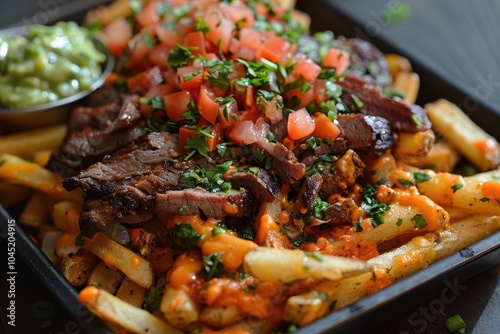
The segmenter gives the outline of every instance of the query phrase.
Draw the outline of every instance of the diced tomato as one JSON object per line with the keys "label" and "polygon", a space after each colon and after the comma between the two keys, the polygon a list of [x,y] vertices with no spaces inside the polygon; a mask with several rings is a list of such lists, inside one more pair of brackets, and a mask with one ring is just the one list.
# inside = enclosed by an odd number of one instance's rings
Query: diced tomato
{"label": "diced tomato", "polygon": [[286,94],[289,99],[289,101],[291,101],[293,108],[297,109],[306,107],[309,103],[315,99],[315,92],[313,88],[312,87],[305,91],[305,92],[298,88],[293,89],[287,92]]}
{"label": "diced tomato", "polygon": [[257,141],[257,136],[254,123],[248,120],[240,121],[235,124],[230,132],[229,137],[233,142],[239,145],[246,145],[254,143]]}
{"label": "diced tomato", "polygon": [[314,118],[315,128],[312,134],[312,136],[323,139],[329,139],[334,140],[340,135],[341,131],[339,127],[333,122],[324,114],[320,113],[315,113]]}
{"label": "diced tomato", "polygon": [[161,75],[160,71],[158,67],[154,67],[146,71],[141,72],[127,80],[127,84],[129,89],[129,92],[133,94],[138,94],[142,95],[150,89],[155,86],[162,82],[163,79]]}
{"label": "diced tomato", "polygon": [[183,155],[189,153],[190,150],[185,148],[188,139],[193,136],[199,136],[199,134],[196,129],[193,129],[189,128],[185,125],[179,128],[179,145],[180,153]]}
{"label": "diced tomato", "polygon": [[205,56],[206,52],[206,44],[205,37],[202,31],[195,31],[187,34],[184,40],[184,46],[191,48],[191,53],[194,55],[200,55]]}
{"label": "diced tomato", "polygon": [[326,102],[329,98],[327,94],[326,85],[326,81],[322,79],[316,79],[314,82],[314,89],[315,95],[314,99],[316,103],[318,105],[322,102]]}
{"label": "diced tomato", "polygon": [[[151,98],[157,96],[163,96],[172,93],[178,88],[174,86],[169,84],[160,84],[158,85],[153,87],[147,91],[144,95],[144,97],[149,98]],[[149,116],[149,115],[152,111],[152,107],[148,105],[144,104],[140,104],[140,108],[141,114],[145,117]]]}
{"label": "diced tomato", "polygon": [[136,20],[141,27],[160,22],[160,17],[158,13],[157,8],[158,1],[151,1],[147,3],[146,3],[141,10],[136,16]]}
{"label": "diced tomato", "polygon": [[235,29],[235,24],[220,11],[217,7],[212,5],[208,7],[207,11],[204,16],[205,23],[209,30],[206,34],[206,39],[215,45],[219,47],[222,52],[227,52],[232,38],[233,32]]}
{"label": "diced tomato", "polygon": [[253,28],[247,27],[246,27],[242,29],[241,30],[239,34],[240,38],[239,39],[242,47],[247,47],[255,52],[257,52],[261,47],[263,43],[264,38],[262,33]]}
{"label": "diced tomato", "polygon": [[102,37],[104,43],[108,48],[113,55],[119,56],[127,46],[128,42],[132,37],[132,28],[128,22],[123,18],[119,17],[108,24],[104,27]]}
{"label": "diced tomato", "polygon": [[302,76],[306,81],[311,82],[315,80],[320,73],[321,71],[321,67],[312,60],[310,58],[302,57],[298,60],[298,61],[296,65],[293,70],[296,76],[298,77]]}
{"label": "diced tomato", "polygon": [[168,118],[175,122],[184,120],[186,119],[181,115],[188,110],[189,103],[193,100],[190,92],[185,90],[173,93],[164,96],[164,103]]}
{"label": "diced tomato", "polygon": [[336,69],[336,75],[340,75],[345,72],[348,67],[350,63],[350,57],[349,53],[343,50],[338,49],[334,48],[330,48],[327,52],[322,61],[322,65],[325,67],[331,67]]}
{"label": "diced tomato", "polygon": [[158,44],[160,45],[156,45],[154,49],[150,52],[150,54],[149,58],[152,63],[162,68],[166,68],[167,63],[170,50],[170,47],[167,46],[162,44]]}
{"label": "diced tomato", "polygon": [[157,26],[156,30],[157,36],[159,40],[162,44],[167,46],[171,48],[175,47],[176,45],[177,44],[181,42],[181,38],[178,32],[173,29],[160,24],[160,25]]}
{"label": "diced tomato", "polygon": [[272,98],[269,102],[261,98],[258,99],[259,108],[263,111],[264,115],[270,120],[272,124],[278,123],[283,117],[283,99],[281,95],[277,95],[277,96]]}
{"label": "diced tomato", "polygon": [[221,7],[221,11],[227,15],[232,21],[234,23],[240,28],[247,27],[253,27],[255,21],[253,13],[248,6],[241,2],[234,2],[227,5]]}
{"label": "diced tomato", "polygon": [[221,124],[220,123],[216,123],[211,127],[213,138],[207,138],[207,144],[209,152],[212,152],[216,150],[218,145],[224,142],[224,130]]}
{"label": "diced tomato", "polygon": [[291,45],[287,40],[279,36],[275,36],[270,38],[261,46],[257,52],[256,57],[258,59],[264,58],[269,60],[273,62],[277,62],[283,59],[287,53],[290,49]]}
{"label": "diced tomato", "polygon": [[230,127],[234,125],[237,121],[238,120],[241,113],[238,111],[238,107],[236,101],[233,101],[232,103],[224,105],[219,106],[219,112],[218,119],[221,126],[225,129]]}
{"label": "diced tomato", "polygon": [[178,74],[181,87],[184,90],[192,90],[199,89],[202,83],[204,70],[203,67],[193,66],[184,66],[186,67],[181,67],[177,69],[177,74]]}
{"label": "diced tomato", "polygon": [[128,46],[130,53],[130,59],[127,61],[126,66],[128,70],[135,70],[139,68],[143,68],[147,64],[149,60],[149,54],[151,51],[150,46],[147,45],[145,41],[145,36],[147,29],[136,35],[129,41]]}
{"label": "diced tomato", "polygon": [[215,95],[210,89],[203,85],[200,87],[200,91],[197,104],[200,115],[212,124],[214,124],[217,118],[219,111],[219,103],[215,102]]}
{"label": "diced tomato", "polygon": [[304,107],[298,110],[289,114],[288,119],[287,126],[288,136],[293,140],[297,140],[305,138],[311,135],[315,129],[315,122]]}

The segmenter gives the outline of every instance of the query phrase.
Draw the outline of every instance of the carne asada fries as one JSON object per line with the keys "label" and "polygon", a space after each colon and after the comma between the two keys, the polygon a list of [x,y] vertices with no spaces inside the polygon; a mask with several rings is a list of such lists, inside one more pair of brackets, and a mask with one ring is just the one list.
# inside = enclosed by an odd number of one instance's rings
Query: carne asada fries
{"label": "carne asada fries", "polygon": [[[240,1],[158,0],[133,3],[120,0],[87,14],[87,24],[103,25],[98,35],[121,61],[104,86],[90,95],[84,103],[72,109],[69,124],[0,138],[0,204],[10,206],[26,202],[19,220],[73,286],[80,288],[79,300],[117,332],[138,333],[252,333],[287,332],[289,326],[305,326],[500,230],[499,142],[481,130],[450,102],[442,100],[428,104],[429,112],[415,104],[420,82],[406,57],[385,55],[366,41],[333,36],[329,31],[306,37],[310,17],[293,9],[294,1]],[[458,163],[469,158],[483,173],[467,177],[452,173]]]}

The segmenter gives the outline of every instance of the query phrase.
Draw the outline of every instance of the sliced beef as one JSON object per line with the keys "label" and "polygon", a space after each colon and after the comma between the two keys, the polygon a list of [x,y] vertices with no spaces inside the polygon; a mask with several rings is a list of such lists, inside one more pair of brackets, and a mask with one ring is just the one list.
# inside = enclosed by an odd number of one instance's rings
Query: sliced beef
{"label": "sliced beef", "polygon": [[244,168],[239,168],[224,174],[223,179],[231,184],[234,189],[244,188],[249,190],[257,200],[261,201],[272,202],[278,195],[280,191],[280,185],[274,178],[270,172],[262,168],[256,167],[251,167],[251,169],[243,167]]}
{"label": "sliced beef", "polygon": [[348,224],[352,224],[352,214],[358,207],[354,201],[350,198],[346,198],[327,207],[323,213],[322,218],[318,219],[314,217],[311,217],[310,222],[311,226],[326,224],[333,226]]}
{"label": "sliced beef", "polygon": [[317,198],[323,183],[323,177],[318,173],[317,173],[305,179],[300,188],[298,192],[296,201],[287,208],[286,211],[290,219],[297,219],[308,211],[308,210]]}
{"label": "sliced beef", "polygon": [[[431,129],[431,123],[427,116],[426,110],[417,105],[407,104],[395,99],[390,98],[382,94],[380,90],[376,89],[365,84],[357,78],[346,76],[346,80],[340,80],[337,82],[342,88],[343,92],[342,99],[352,111],[360,111],[365,114],[383,117],[388,120],[392,128],[400,131],[413,133]],[[362,103],[361,107],[358,106],[359,102],[357,104],[353,97],[354,94]]]}
{"label": "sliced beef", "polygon": [[156,195],[155,204],[155,210],[157,211],[174,213],[182,215],[194,215],[198,214],[203,217],[223,218],[227,216],[246,218],[251,217],[253,206],[253,199],[248,190],[235,190],[233,189],[228,192],[211,192],[198,188],[193,189],[187,189],[175,191],[168,191],[164,193]]}
{"label": "sliced beef", "polygon": [[390,127],[386,119],[376,116],[367,116],[359,114],[347,114],[345,115],[339,115],[338,119],[337,119],[342,131],[336,145],[332,146],[335,148],[342,148],[341,142],[345,142],[345,148],[355,150],[369,155],[375,157],[382,155],[385,151],[391,147],[394,142],[394,138]]}
{"label": "sliced beef", "polygon": [[362,175],[365,166],[364,164],[356,152],[352,150],[349,150],[329,168],[325,168],[322,173],[323,181],[321,187],[321,195],[327,198],[332,195],[342,193],[349,187],[355,183],[357,178]]}
{"label": "sliced beef", "polygon": [[114,191],[124,183],[127,184],[132,182],[139,177],[150,174],[153,169],[167,159],[178,157],[178,136],[164,132],[160,133],[153,133],[140,137],[133,143],[112,155],[94,164],[75,176],[65,179],[63,183],[66,189],[71,190],[79,186],[87,193],[94,196],[102,196],[110,193]]}
{"label": "sliced beef", "polygon": [[113,101],[101,106],[95,107],[77,107],[73,109],[70,119],[70,132],[59,151],[54,157],[55,161],[66,166],[70,169],[78,170],[86,167],[97,161],[106,155],[112,153],[128,144],[137,138],[145,134],[145,124],[141,117],[138,107],[138,96],[125,96],[117,101]]}

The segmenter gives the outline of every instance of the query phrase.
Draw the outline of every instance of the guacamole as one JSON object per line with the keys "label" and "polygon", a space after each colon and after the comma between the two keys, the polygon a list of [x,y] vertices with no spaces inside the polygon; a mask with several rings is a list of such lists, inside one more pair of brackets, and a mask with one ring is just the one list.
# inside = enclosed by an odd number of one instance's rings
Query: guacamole
{"label": "guacamole", "polygon": [[0,105],[4,108],[26,108],[50,102],[73,95],[78,92],[88,90],[101,74],[101,63],[105,62],[106,56],[97,50],[87,30],[72,22],[60,22],[53,26],[36,25],[31,28],[26,36],[0,37]]}

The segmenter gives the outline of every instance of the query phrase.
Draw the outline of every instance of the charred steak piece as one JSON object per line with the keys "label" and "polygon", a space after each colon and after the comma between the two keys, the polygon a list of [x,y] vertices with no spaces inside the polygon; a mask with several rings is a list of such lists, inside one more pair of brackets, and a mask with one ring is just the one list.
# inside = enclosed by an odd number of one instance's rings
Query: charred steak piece
{"label": "charred steak piece", "polygon": [[355,151],[349,150],[329,168],[325,169],[322,174],[323,180],[321,187],[321,195],[327,198],[332,195],[342,193],[349,187],[355,183],[357,178],[362,175],[365,165]]}
{"label": "charred steak piece", "polygon": [[[77,107],[73,109],[70,118],[69,133],[65,141],[58,152],[54,157],[55,161],[66,166],[70,169],[81,169],[86,167],[97,161],[107,154],[112,153],[128,144],[140,136],[145,134],[145,123],[141,119],[141,115],[138,106],[139,101],[137,96],[121,96],[118,100],[112,101],[100,106],[90,107]],[[107,102],[107,97],[102,100]]]}
{"label": "charred steak piece", "polygon": [[271,202],[276,199],[280,191],[280,184],[273,178],[272,174],[263,168],[255,167],[244,167],[231,170],[223,175],[224,180],[231,183],[233,189],[243,188],[248,189],[257,200]]}
{"label": "charred steak piece", "polygon": [[183,215],[194,215],[198,214],[203,217],[223,218],[227,216],[247,218],[252,216],[253,203],[253,199],[248,190],[236,190],[232,189],[228,192],[210,192],[200,188],[188,189],[173,191],[168,191],[164,193],[156,195],[155,204],[155,210],[159,212],[168,212]]}
{"label": "charred steak piece", "polygon": [[347,198],[332,204],[325,209],[322,215],[321,220],[315,217],[311,217],[310,222],[311,226],[326,224],[333,226],[348,224],[352,224],[352,214],[358,207],[352,198]]}
{"label": "charred steak piece", "polygon": [[[389,121],[391,127],[399,131],[413,133],[431,129],[431,123],[427,116],[426,110],[417,105],[404,103],[395,99],[385,96],[380,90],[370,87],[360,80],[351,76],[346,76],[345,80],[340,80],[337,82],[342,88],[343,92],[342,99],[352,111],[360,111],[364,114],[378,116],[385,118]],[[355,95],[363,104],[360,108],[351,96]]]}
{"label": "charred steak piece", "polygon": [[77,187],[81,187],[88,195],[95,196],[102,196],[111,193],[125,184],[133,182],[136,178],[150,174],[154,168],[168,159],[177,157],[178,145],[178,136],[165,132],[160,133],[153,133],[140,137],[133,143],[112,155],[92,165],[77,175],[72,177],[67,178],[62,182],[66,189],[71,190]]}

